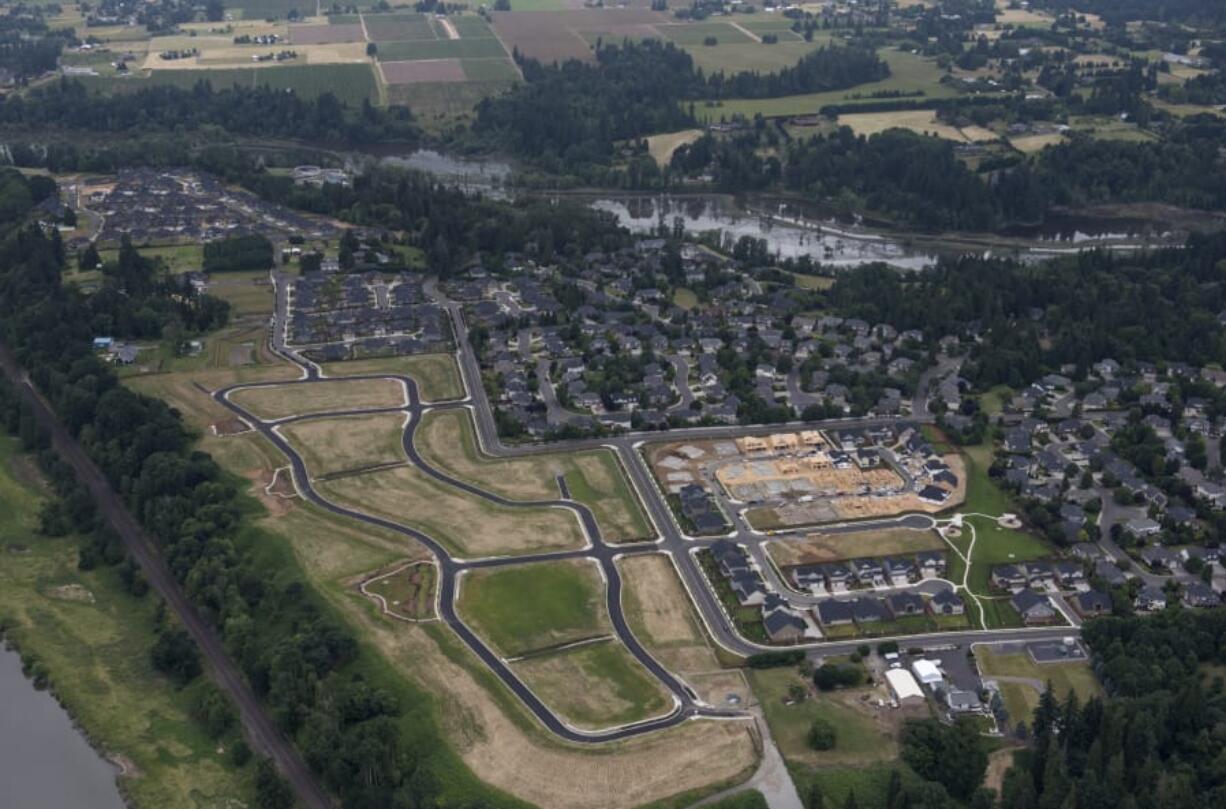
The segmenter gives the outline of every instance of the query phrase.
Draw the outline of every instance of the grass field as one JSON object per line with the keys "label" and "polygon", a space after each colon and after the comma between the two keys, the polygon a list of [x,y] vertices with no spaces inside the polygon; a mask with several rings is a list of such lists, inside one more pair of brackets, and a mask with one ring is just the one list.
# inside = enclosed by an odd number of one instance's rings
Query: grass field
{"label": "grass field", "polygon": [[463,576],[457,608],[460,615],[470,627],[488,641],[496,651],[508,658],[524,656],[564,644],[608,634],[611,628],[604,602],[604,583],[594,562],[582,560],[537,563],[468,572]]}
{"label": "grass field", "polygon": [[[889,726],[866,713],[867,708],[853,707],[858,691],[847,691],[818,695],[791,705],[785,704],[789,687],[795,684],[806,685],[794,668],[750,670],[748,676],[770,726],[772,735],[782,754],[790,764],[814,767],[865,767],[875,763],[891,761],[897,757],[898,745]],[[823,718],[835,726],[838,734],[835,749],[828,751],[816,751],[807,744],[807,734],[814,720]]]}
{"label": "grass field", "polygon": [[223,299],[230,303],[232,315],[237,318],[261,315],[271,315],[275,305],[273,286],[267,281],[267,274],[263,272],[227,274],[216,278],[209,286],[208,292],[211,296]]}
{"label": "grass field", "polygon": [[[137,248],[137,252],[145,257],[162,259],[167,269],[173,274],[178,274],[201,269],[203,262],[203,245],[199,243],[152,245]],[[118,248],[99,249],[99,255],[104,263],[118,260]]]}
{"label": "grass field", "polygon": [[882,49],[879,53],[891,66],[892,75],[884,80],[863,84],[849,89],[768,99],[733,99],[697,106],[694,112],[701,122],[707,123],[738,115],[750,118],[760,114],[766,117],[773,117],[815,114],[824,105],[866,103],[873,102],[872,93],[880,91],[924,92],[927,99],[947,98],[955,94],[954,90],[940,83],[941,72],[934,62],[910,53],[891,49]]}
{"label": "grass field", "polygon": [[418,528],[459,555],[467,557],[499,556],[580,547],[586,542],[580,525],[571,513],[557,508],[518,508],[504,507],[464,493],[436,481],[411,466],[318,482],[316,487],[322,494],[337,502]]}
{"label": "grass field", "polygon": [[404,387],[400,382],[388,379],[362,380],[346,380],[342,379],[291,385],[278,385],[237,390],[229,396],[232,401],[262,419],[277,419],[295,415],[332,412],[368,408],[386,408],[402,406],[405,402]]}
{"label": "grass field", "polygon": [[[998,676],[1020,678],[1051,684],[1054,697],[1062,702],[1070,692],[1076,693],[1082,704],[1092,697],[1103,695],[1103,690],[1088,662],[1080,661],[1040,665],[1035,663],[1025,653],[997,654],[990,646],[975,646],[975,655],[981,674],[986,678]],[[1023,721],[1030,725],[1034,708],[1038,705],[1040,694],[1031,684],[1019,682],[1001,682],[1001,693],[1012,724]]]}
{"label": "grass field", "polygon": [[394,615],[413,620],[418,620],[434,617],[434,598],[437,574],[437,568],[431,564],[416,564],[379,579],[367,585],[367,590],[382,597],[385,601],[389,611]]}
{"label": "grass field", "polygon": [[619,641],[611,639],[563,651],[532,657],[514,664],[513,668],[539,696],[569,723],[582,729],[595,730],[645,720],[665,713],[672,703],[671,697],[661,684],[647,672]]}
{"label": "grass field", "polygon": [[462,384],[454,358],[448,354],[423,354],[408,356],[384,357],[325,363],[321,366],[325,374],[330,377],[357,376],[371,374],[401,374],[410,376],[417,382],[420,396],[424,401],[431,402],[462,398],[464,393]]}
{"label": "grass field", "polygon": [[848,559],[918,553],[927,550],[946,550],[945,542],[932,530],[888,529],[884,530],[834,534],[811,534],[800,540],[792,539],[774,540],[767,545],[771,558],[781,567],[829,562]]}
{"label": "grass field", "polygon": [[539,455],[510,459],[496,459],[478,454],[470,415],[457,411],[437,411],[426,414],[414,439],[418,450],[429,463],[455,477],[481,486],[504,497],[521,500],[551,500],[561,498],[556,476],[563,475],[573,498],[591,508],[607,540],[620,541],[646,538],[651,532],[645,516],[614,455],[603,449],[575,453]]}
{"label": "grass field", "polygon": [[42,489],[31,460],[16,453],[16,441],[0,435],[0,512],[7,516],[0,524],[0,617],[8,627],[8,637],[47,668],[55,694],[101,749],[132,762],[138,775],[120,779],[122,789],[137,805],[192,809],[201,806],[254,805],[252,769],[236,770],[226,763],[224,754],[190,717],[190,707],[200,682],[181,690],[152,669],[148,651],[154,641],[155,596],[136,599],[126,593],[113,570],[78,571],[76,538],[44,538],[33,535]]}
{"label": "grass field", "polygon": [[301,454],[311,477],[318,477],[390,463],[407,461],[401,442],[405,420],[404,414],[386,413],[290,423],[280,428],[279,432]]}

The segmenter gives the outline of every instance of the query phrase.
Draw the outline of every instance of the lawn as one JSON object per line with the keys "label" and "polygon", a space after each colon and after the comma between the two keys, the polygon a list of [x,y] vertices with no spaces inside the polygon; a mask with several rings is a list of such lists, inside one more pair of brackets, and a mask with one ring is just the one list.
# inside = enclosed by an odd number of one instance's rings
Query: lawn
{"label": "lawn", "polygon": [[525,656],[577,641],[607,635],[611,630],[604,600],[604,585],[594,562],[583,560],[568,560],[471,571],[462,575],[457,610],[466,624],[490,643],[497,652],[509,658]]}
{"label": "lawn", "polygon": [[585,540],[580,524],[570,512],[559,508],[524,508],[504,507],[466,493],[434,480],[415,468],[403,466],[315,483],[317,489],[326,497],[338,503],[419,529],[460,556],[473,558],[512,555],[551,550],[571,549],[582,546]]}
{"label": "lawn", "polygon": [[[997,676],[1024,678],[1050,684],[1057,700],[1062,702],[1070,692],[1076,693],[1082,705],[1089,699],[1103,694],[1103,689],[1093,673],[1089,663],[1084,661],[1064,662],[1041,665],[1034,663],[1026,653],[997,654],[988,647],[980,645],[975,647],[975,654],[981,674],[986,678]],[[1001,694],[1012,724],[1023,721],[1029,724],[1040,695],[1030,684],[1017,682],[1001,682]]]}
{"label": "lawn", "polygon": [[335,377],[387,374],[400,374],[410,376],[417,382],[420,395],[423,400],[432,402],[463,398],[464,390],[454,358],[449,354],[420,354],[407,356],[384,357],[325,363],[320,366],[326,376]]}
{"label": "lawn", "polygon": [[240,389],[230,394],[230,400],[259,418],[271,420],[296,415],[354,410],[366,408],[390,408],[405,405],[404,388],[400,382],[389,379],[361,380],[346,380],[342,379],[289,385],[278,385]]}
{"label": "lawn", "polygon": [[[888,725],[865,713],[866,709],[854,706],[861,690],[817,694],[792,705],[785,704],[789,687],[793,685],[808,685],[793,667],[749,670],[748,676],[770,726],[772,735],[788,764],[816,767],[865,766],[892,760],[898,755],[898,746]],[[832,751],[819,751],[812,749],[807,742],[807,735],[814,719],[825,719],[837,729],[837,743]]]}
{"label": "lawn", "polygon": [[610,639],[576,648],[532,657],[514,664],[513,668],[544,701],[570,724],[586,730],[596,730],[644,720],[667,713],[673,700],[660,682],[650,675],[619,641]]}
{"label": "lawn", "polygon": [[313,420],[290,423],[280,428],[280,433],[301,455],[311,477],[321,477],[392,463],[408,461],[401,442],[405,421],[404,415],[399,413],[377,414]]}
{"label": "lawn", "polygon": [[119,781],[135,805],[194,809],[199,806],[254,805],[252,769],[237,770],[227,764],[223,753],[190,717],[191,703],[202,682],[181,690],[152,669],[148,651],[153,643],[157,598],[150,594],[139,600],[126,593],[113,569],[82,571],[77,568],[77,539],[34,536],[34,527],[43,489],[29,459],[16,453],[17,443],[0,435],[0,512],[7,517],[0,522],[0,616],[12,641],[47,668],[55,694],[100,748],[131,761],[141,775]]}
{"label": "lawn", "polygon": [[615,456],[608,450],[600,449],[576,453],[539,455],[510,459],[496,459],[478,453],[470,415],[459,411],[436,411],[427,414],[415,437],[415,444],[427,462],[452,476],[478,485],[504,497],[520,500],[552,500],[561,498],[556,476],[563,475],[573,498],[591,508],[606,538],[615,542],[646,538],[651,534],[649,524]]}
{"label": "lawn", "polygon": [[673,303],[677,306],[688,311],[693,309],[698,306],[699,300],[696,293],[689,289],[683,287],[679,287],[675,289],[673,296]]}

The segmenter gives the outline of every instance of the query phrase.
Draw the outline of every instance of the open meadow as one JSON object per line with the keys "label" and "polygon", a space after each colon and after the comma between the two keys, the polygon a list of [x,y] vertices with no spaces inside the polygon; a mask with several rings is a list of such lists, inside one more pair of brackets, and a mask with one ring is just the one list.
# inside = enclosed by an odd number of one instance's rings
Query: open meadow
{"label": "open meadow", "polygon": [[405,402],[404,386],[398,381],[389,379],[359,380],[335,379],[288,385],[274,385],[236,390],[230,394],[230,400],[259,418],[273,420],[296,415],[345,411],[372,408],[390,408],[403,406]]}
{"label": "open meadow", "polygon": [[315,419],[290,423],[279,428],[281,434],[291,446],[301,454],[311,477],[326,477],[371,467],[407,461],[401,442],[406,416],[400,413],[384,413],[326,419]]}
{"label": "open meadow", "polygon": [[505,507],[458,491],[452,487],[438,482],[413,467],[396,467],[317,482],[318,491],[334,502],[418,528],[462,557],[502,556],[581,547],[586,541],[580,524],[570,512],[559,508],[519,508]]}
{"label": "open meadow", "polygon": [[421,354],[419,355],[382,357],[325,363],[320,365],[325,375],[331,377],[345,377],[384,374],[398,374],[410,376],[417,382],[420,396],[427,403],[462,398],[464,394],[463,386],[454,357],[448,354]]}
{"label": "open meadow", "polygon": [[802,538],[775,539],[767,544],[768,553],[777,566],[784,567],[824,563],[857,558],[881,557],[947,549],[945,543],[934,531],[898,528],[847,533],[809,534]]}
{"label": "open meadow", "polygon": [[461,580],[457,609],[464,621],[499,653],[508,658],[525,657],[572,643],[610,635],[611,627],[604,601],[604,582],[595,563],[587,560],[551,561],[465,572]]}

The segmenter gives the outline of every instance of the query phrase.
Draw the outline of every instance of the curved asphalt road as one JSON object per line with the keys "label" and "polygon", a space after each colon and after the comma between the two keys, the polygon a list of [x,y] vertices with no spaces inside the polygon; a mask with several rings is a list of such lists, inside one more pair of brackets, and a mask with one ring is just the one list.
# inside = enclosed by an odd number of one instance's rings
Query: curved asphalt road
{"label": "curved asphalt road", "polygon": [[[307,377],[296,381],[234,385],[214,392],[214,399],[257,429],[289,459],[296,487],[303,497],[331,513],[370,524],[413,538],[430,549],[438,560],[440,617],[534,714],[543,725],[558,736],[573,742],[610,742],[668,727],[696,716],[730,717],[742,714],[701,707],[696,702],[696,695],[644,649],[628,625],[621,605],[622,579],[614,561],[618,556],[658,551],[653,544],[641,543],[627,547],[607,544],[589,507],[569,498],[563,480],[558,480],[563,499],[540,501],[511,500],[449,476],[429,464],[418,452],[413,440],[425,410],[415,381],[409,377],[391,374],[344,377],[345,381],[368,379],[394,379],[404,385],[408,403],[401,408],[379,408],[346,413],[407,412],[410,416],[402,437],[402,447],[408,460],[423,473],[445,485],[507,508],[562,508],[577,515],[590,544],[584,549],[468,561],[456,558],[437,540],[407,525],[336,504],[316,492],[302,457],[276,430],[278,425],[316,418],[335,418],[337,413],[305,414],[274,421],[261,420],[231,400],[228,395],[236,390],[301,383],[339,381],[319,378],[317,369],[307,365]],[[459,577],[468,570],[563,559],[590,559],[597,563],[605,580],[607,608],[615,634],[637,660],[670,691],[675,702],[669,714],[605,731],[589,732],[570,727],[551,711],[495,652],[464,623],[455,610]]]}
{"label": "curved asphalt road", "polygon": [[[295,382],[276,382],[239,385],[215,392],[217,400],[255,426],[291,459],[295,480],[304,496],[333,513],[374,524],[419,540],[439,558],[442,617],[549,729],[566,739],[584,742],[611,741],[667,727],[694,716],[744,716],[697,706],[692,692],[645,651],[627,626],[620,604],[621,579],[613,562],[617,556],[661,551],[670,558],[713,640],[726,649],[741,656],[780,649],[747,641],[738,632],[691,554],[715,541],[684,536],[637,447],[656,435],[650,433],[512,446],[503,445],[496,432],[492,410],[480,381],[480,369],[469,344],[462,309],[429,285],[427,290],[448,311],[458,347],[456,358],[468,396],[458,400],[428,404],[429,409],[467,409],[472,413],[480,450],[496,458],[604,447],[615,451],[658,534],[657,543],[613,546],[604,541],[589,509],[569,499],[562,481],[563,498],[556,501],[528,502],[507,500],[430,468],[413,447],[413,435],[424,409],[413,380],[399,375],[374,374],[343,379],[396,379],[405,384],[410,401],[406,407],[344,411],[348,414],[409,411],[412,415],[403,439],[406,455],[418,468],[440,482],[507,507],[558,507],[572,510],[583,524],[590,542],[589,548],[522,556],[472,560],[455,559],[437,541],[409,527],[332,504],[312,489],[302,459],[274,432],[275,425],[311,418],[342,416],[342,412],[296,416],[272,422],[258,420],[228,400],[228,392],[241,388],[291,384]],[[608,583],[608,608],[618,636],[635,655],[673,694],[677,705],[670,715],[601,733],[583,733],[562,723],[455,614],[456,577],[465,570],[579,557],[597,561]],[[1079,632],[1076,626],[1028,629],[944,632],[877,639],[936,645],[1055,639]],[[285,283],[277,283],[277,315],[274,321],[272,349],[305,370],[299,382],[325,381],[318,366],[287,346],[284,339],[287,305]],[[686,428],[669,431],[670,438],[698,440],[775,432],[784,425],[765,425],[756,427],[724,426]],[[886,423],[917,426],[933,419],[923,412],[907,420],[849,418],[807,424],[820,429],[857,429]],[[863,640],[817,641],[792,647],[836,655],[853,651]],[[823,529],[838,532],[905,523],[915,515]],[[766,538],[741,534],[735,540],[752,545]]]}

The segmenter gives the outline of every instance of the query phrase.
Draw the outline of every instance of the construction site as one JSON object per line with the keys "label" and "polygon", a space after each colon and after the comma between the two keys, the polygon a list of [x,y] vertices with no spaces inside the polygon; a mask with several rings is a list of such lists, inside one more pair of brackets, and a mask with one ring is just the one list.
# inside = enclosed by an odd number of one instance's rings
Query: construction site
{"label": "construction site", "polygon": [[746,507],[745,516],[756,529],[767,530],[894,515],[911,511],[934,513],[962,502],[966,491],[961,459],[956,456],[917,458],[904,443],[882,446],[867,440],[854,447],[814,429],[718,440],[666,443],[648,447],[646,456],[663,489],[670,494],[678,494],[685,486],[700,485],[736,507]]}

